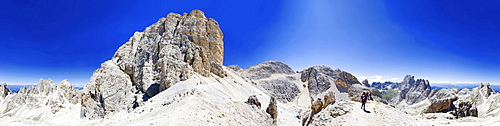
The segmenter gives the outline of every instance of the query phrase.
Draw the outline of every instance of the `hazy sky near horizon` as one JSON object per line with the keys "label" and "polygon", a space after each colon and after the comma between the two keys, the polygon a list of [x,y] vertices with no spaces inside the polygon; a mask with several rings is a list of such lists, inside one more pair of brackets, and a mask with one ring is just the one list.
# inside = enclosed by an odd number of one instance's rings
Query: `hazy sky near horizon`
{"label": "hazy sky near horizon", "polygon": [[159,0],[131,1],[127,0],[115,1],[68,1],[64,0],[48,1],[37,0],[19,1],[3,1],[0,8],[0,83],[17,84],[27,84],[36,83],[40,78],[45,79],[50,78],[57,83],[65,78],[75,84],[86,84],[93,72],[105,61],[110,59],[116,50],[130,38],[135,31],[141,31],[169,13],[182,13],[197,9],[204,11],[206,16],[218,21],[224,34],[225,50],[224,65],[239,65],[244,68],[270,60],[277,60],[285,63],[297,71],[316,65],[323,65],[348,71],[359,78],[366,78],[371,81],[400,81],[407,74],[427,79],[432,83],[474,83],[487,82],[500,85],[500,1],[436,1],[432,0],[414,1],[377,1],[297,0],[275,1],[263,0],[245,1],[189,0],[181,1]]}

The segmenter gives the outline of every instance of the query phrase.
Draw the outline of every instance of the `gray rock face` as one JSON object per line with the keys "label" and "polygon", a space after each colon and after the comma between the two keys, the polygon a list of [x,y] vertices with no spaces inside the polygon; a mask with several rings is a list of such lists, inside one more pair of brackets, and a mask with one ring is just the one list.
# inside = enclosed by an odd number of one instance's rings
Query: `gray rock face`
{"label": "gray rock face", "polygon": [[457,107],[456,105],[454,109],[452,112],[449,112],[457,118],[469,116],[478,117],[478,111],[476,107],[472,102],[468,101],[464,102],[460,102]]}
{"label": "gray rock face", "polygon": [[329,67],[323,66],[314,66],[309,68],[302,71],[301,78],[302,82],[307,82],[308,88],[311,94],[316,95],[326,91],[330,88],[331,82],[335,82],[338,78],[338,74],[343,72],[339,69],[334,70]]}
{"label": "gray rock face", "polygon": [[195,73],[208,77],[213,74],[220,77],[225,77],[225,73],[222,66],[224,53],[223,44],[223,35],[218,23],[214,19],[206,18],[203,12],[199,10],[194,10],[187,14],[181,15],[172,13],[168,14],[166,18],[161,18],[155,23],[148,27],[142,32],[137,32],[123,45],[119,48],[111,60],[104,62],[99,69],[94,72],[89,83],[83,91],[81,116],[88,118],[99,118],[109,114],[123,110],[130,110],[142,104],[142,101],[154,96],[174,84],[187,79]]}
{"label": "gray rock face", "polygon": [[371,87],[367,79],[366,79],[362,81],[362,84],[367,87]]}
{"label": "gray rock face", "polygon": [[111,61],[107,61],[101,65],[101,67],[95,71],[91,78],[89,83],[86,86],[83,91],[81,116],[93,119],[98,118],[104,117],[104,115],[109,114],[123,110],[130,110],[136,107],[141,103],[142,99],[141,94],[135,94],[136,90],[131,81],[130,77]]}
{"label": "gray rock face", "polygon": [[421,79],[417,79],[417,81],[413,84],[412,84],[410,88],[402,90],[401,95],[403,100],[404,99],[405,99],[407,104],[411,105],[412,104],[417,103],[426,99],[430,93],[431,92],[430,85],[428,80]]}
{"label": "gray rock face", "polygon": [[479,91],[480,89],[481,94],[487,98],[488,97],[494,92],[492,88],[491,88],[489,83],[486,83],[486,85],[484,85],[481,83],[478,87]]}
{"label": "gray rock face", "polygon": [[62,81],[57,85],[58,92],[59,91],[63,96],[63,97],[67,99],[70,103],[74,104],[81,103],[81,99],[82,93],[80,90],[74,89],[71,83],[66,79]]}
{"label": "gray rock face", "polygon": [[258,81],[258,85],[259,85],[271,94],[271,96],[272,96],[281,101],[285,101],[289,102],[293,100],[300,92],[297,85],[290,80],[285,78],[279,78],[281,79],[262,80]]}
{"label": "gray rock face", "polygon": [[136,85],[138,90],[144,92],[151,97],[180,81],[188,79],[192,74],[193,71],[208,77],[211,73],[221,77],[225,77],[225,72],[222,70],[223,56],[224,51],[223,46],[223,35],[218,23],[213,19],[205,17],[203,12],[199,10],[193,10],[191,13],[182,15],[171,13],[165,18],[158,19],[159,21],[148,27],[142,32],[136,32],[130,40],[119,48],[112,60],[123,71],[130,76],[133,84]]}
{"label": "gray rock face", "polygon": [[6,97],[10,92],[11,94],[11,90],[8,88],[6,83],[3,83],[0,87],[0,98],[2,99]]}
{"label": "gray rock face", "polygon": [[242,70],[242,68],[240,66],[236,65],[231,65],[227,67],[235,71],[236,72],[238,72]]}
{"label": "gray rock face", "polygon": [[407,89],[411,87],[415,82],[414,76],[410,75],[406,75],[401,83],[399,84],[398,89],[401,90]]}
{"label": "gray rock face", "polygon": [[360,84],[360,83],[356,77],[349,73],[347,72],[343,71],[338,74],[338,78],[335,82],[335,84],[338,90],[342,92],[346,92],[350,89],[352,84]]}
{"label": "gray rock face", "polygon": [[246,68],[241,73],[243,77],[252,80],[259,87],[265,90],[270,95],[280,101],[284,102],[288,102],[294,99],[298,94],[300,92],[297,85],[293,82],[297,79],[292,76],[296,73],[287,65],[278,61],[266,61],[266,62]]}
{"label": "gray rock face", "polygon": [[457,97],[451,97],[453,98],[436,99],[432,99],[431,101],[431,105],[427,107],[424,111],[424,113],[433,113],[440,112],[449,111],[453,109],[454,109],[453,101],[457,100]]}
{"label": "gray rock face", "polygon": [[262,79],[269,78],[274,74],[278,74],[291,75],[295,73],[293,69],[292,69],[287,65],[281,62],[277,61],[267,61],[263,63],[257,65],[251,66],[243,70],[242,73],[243,77],[245,77],[253,80],[257,80]]}

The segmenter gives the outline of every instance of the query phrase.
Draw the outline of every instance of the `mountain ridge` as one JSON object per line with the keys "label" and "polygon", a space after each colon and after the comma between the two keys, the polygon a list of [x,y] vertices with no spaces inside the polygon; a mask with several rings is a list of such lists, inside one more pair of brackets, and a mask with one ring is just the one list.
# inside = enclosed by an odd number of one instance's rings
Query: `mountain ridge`
{"label": "mountain ridge", "polygon": [[[390,98],[384,97],[387,92],[370,85],[365,81],[360,82],[353,74],[340,69],[335,69],[325,66],[313,66],[300,71],[295,71],[286,64],[278,61],[268,61],[243,69],[236,65],[223,67],[224,49],[223,35],[216,20],[205,17],[204,12],[195,9],[189,13],[179,14],[169,13],[166,18],[161,18],[142,32],[136,32],[126,43],[119,47],[114,56],[95,70],[84,90],[76,90],[68,80],[63,80],[57,85],[51,80],[40,79],[37,87],[22,88],[18,93],[13,93],[3,83],[0,100],[0,124],[19,124],[64,125],[72,124],[87,125],[204,125],[208,124],[219,125],[324,125],[347,124],[355,117],[369,116],[389,122],[384,124],[434,124],[437,117],[439,122],[448,119],[455,119],[457,125],[461,118],[481,117],[473,120],[479,121],[500,115],[500,110],[495,110],[500,102],[500,95],[492,91],[489,84],[479,86],[473,89],[432,89],[428,80],[416,79],[411,75],[406,75],[402,82],[394,86],[396,96]],[[360,95],[369,91],[373,100],[368,103],[370,110],[355,109],[361,100]],[[395,117],[387,113],[404,113],[401,121],[388,121]],[[388,112],[376,111],[383,110]]]}

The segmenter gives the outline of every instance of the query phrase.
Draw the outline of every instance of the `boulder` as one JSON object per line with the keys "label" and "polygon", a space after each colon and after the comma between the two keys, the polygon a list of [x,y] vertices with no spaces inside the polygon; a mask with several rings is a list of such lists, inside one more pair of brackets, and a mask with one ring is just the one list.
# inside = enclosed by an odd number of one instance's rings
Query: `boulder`
{"label": "boulder", "polygon": [[338,74],[338,78],[335,82],[335,84],[338,90],[342,92],[347,92],[351,85],[354,84],[360,84],[357,78],[351,74],[347,72],[343,71],[339,73]]}
{"label": "boulder", "polygon": [[433,113],[449,111],[454,109],[453,101],[457,100],[457,97],[451,97],[453,98],[437,99],[431,99],[431,105],[430,105],[422,112],[427,113]]}
{"label": "boulder", "polygon": [[269,104],[266,110],[267,113],[270,114],[271,118],[274,120],[273,123],[276,123],[276,121],[278,114],[277,103],[274,97],[271,97],[270,100]]}
{"label": "boulder", "polygon": [[328,91],[328,93],[324,95],[323,102],[324,100],[323,107],[321,108],[325,108],[329,105],[330,105],[334,104],[336,100],[335,97],[335,93],[332,91]]}
{"label": "boulder", "polygon": [[449,112],[457,118],[459,118],[469,116],[478,117],[478,111],[475,105],[473,105],[473,103],[469,101],[464,101],[459,103],[457,107],[456,105],[452,112]]}
{"label": "boulder", "polygon": [[259,102],[257,97],[255,96],[257,95],[252,95],[250,96],[249,96],[248,100],[244,103],[246,103],[250,105],[254,105],[258,107],[259,108],[261,108],[261,103]]}
{"label": "boulder", "polygon": [[313,115],[319,112],[323,109],[323,101],[320,99],[322,98],[318,98],[317,100],[312,103],[311,107],[312,115]]}

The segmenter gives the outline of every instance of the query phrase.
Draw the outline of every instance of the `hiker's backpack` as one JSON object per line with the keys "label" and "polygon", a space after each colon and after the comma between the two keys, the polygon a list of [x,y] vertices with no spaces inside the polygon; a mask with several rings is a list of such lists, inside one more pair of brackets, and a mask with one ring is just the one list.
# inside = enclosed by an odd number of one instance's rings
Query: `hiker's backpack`
{"label": "hiker's backpack", "polygon": [[366,101],[367,99],[366,95],[362,95],[361,98],[362,101]]}

